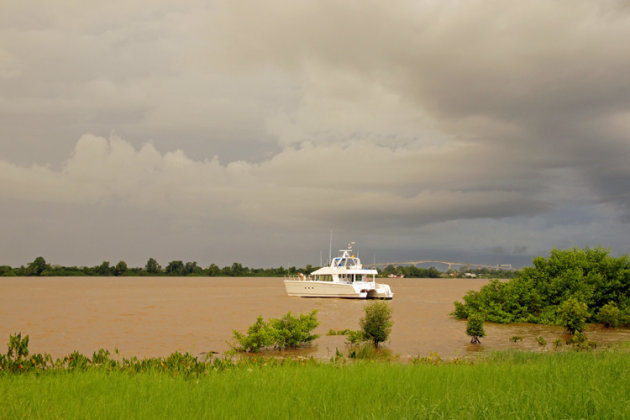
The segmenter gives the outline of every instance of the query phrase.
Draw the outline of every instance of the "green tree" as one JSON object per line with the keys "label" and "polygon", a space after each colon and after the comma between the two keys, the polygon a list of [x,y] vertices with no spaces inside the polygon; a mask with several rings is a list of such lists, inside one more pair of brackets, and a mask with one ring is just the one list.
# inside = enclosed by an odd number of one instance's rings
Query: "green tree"
{"label": "green tree", "polygon": [[382,271],[382,275],[388,276],[388,275],[392,274],[396,274],[398,270],[397,269],[397,268],[390,264],[391,265],[386,266]]}
{"label": "green tree", "polygon": [[156,274],[160,272],[161,271],[161,267],[158,263],[154,258],[149,258],[149,259],[146,264],[145,267],[146,272],[152,274]]}
{"label": "green tree", "polygon": [[601,322],[606,328],[610,327],[614,328],[618,326],[621,320],[622,314],[620,310],[614,302],[610,302],[601,308],[597,316],[597,321]]}
{"label": "green tree", "polygon": [[34,261],[28,265],[27,270],[29,274],[29,275],[38,276],[42,275],[42,273],[46,270],[50,268],[50,266],[48,265],[43,257],[39,256]]}
{"label": "green tree", "polygon": [[195,274],[201,272],[201,268],[197,265],[197,262],[186,262],[183,269],[183,273],[184,275]]}
{"label": "green tree", "polygon": [[390,306],[385,302],[381,301],[377,301],[365,306],[365,317],[361,318],[360,325],[364,338],[368,341],[372,341],[375,347],[377,348],[380,342],[386,341],[389,336],[394,322],[391,320],[392,312]]}
{"label": "green tree", "polygon": [[501,323],[524,322],[551,324],[561,324],[559,306],[572,297],[587,305],[588,313],[586,321],[592,321],[601,308],[610,302],[616,302],[625,320],[630,313],[630,261],[628,256],[611,257],[608,250],[600,248],[590,249],[574,249],[566,250],[552,250],[548,258],[539,257],[533,258],[533,267],[525,267],[516,278],[506,281],[492,280],[478,291],[470,291],[463,297],[463,303],[456,303],[454,315],[459,318],[466,318],[468,314],[477,312],[486,314],[488,321]]}
{"label": "green tree", "polygon": [[480,314],[473,314],[468,317],[467,322],[466,334],[471,336],[471,344],[480,344],[479,338],[485,336],[485,331],[483,327],[485,317]]}
{"label": "green tree", "polygon": [[209,276],[219,276],[221,272],[221,269],[217,265],[213,263],[208,267],[207,272]]}
{"label": "green tree", "polygon": [[441,274],[438,269],[432,266],[427,271],[427,277],[432,278],[440,278],[441,276]]}
{"label": "green tree", "polygon": [[235,277],[242,276],[245,272],[245,271],[243,267],[240,263],[234,262],[231,267],[229,276],[230,275]]}
{"label": "green tree", "polygon": [[174,276],[178,275],[182,275],[184,270],[184,263],[180,260],[177,260],[169,262],[165,269],[165,271],[168,275],[172,275]]}
{"label": "green tree", "polygon": [[574,335],[578,332],[581,333],[583,330],[587,319],[589,315],[586,303],[580,301],[574,297],[570,297],[559,306],[558,315],[562,326],[565,327],[568,332]]}
{"label": "green tree", "polygon": [[111,275],[111,271],[110,264],[108,261],[103,261],[100,266],[96,267],[96,271],[99,275],[106,276]]}
{"label": "green tree", "polygon": [[10,266],[6,265],[2,265],[1,267],[0,265],[0,276],[16,276],[15,271]]}
{"label": "green tree", "polygon": [[122,261],[119,261],[112,271],[113,271],[114,276],[119,276],[123,275],[127,272],[128,268],[126,262]]}

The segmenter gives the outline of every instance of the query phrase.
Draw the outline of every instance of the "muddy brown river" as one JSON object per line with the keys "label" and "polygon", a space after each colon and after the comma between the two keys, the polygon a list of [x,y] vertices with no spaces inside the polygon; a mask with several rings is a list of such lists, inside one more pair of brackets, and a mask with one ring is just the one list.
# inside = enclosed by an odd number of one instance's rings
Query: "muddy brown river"
{"label": "muddy brown river", "polygon": [[[244,331],[261,314],[264,318],[280,317],[288,311],[298,314],[317,309],[320,326],[315,331],[321,335],[310,348],[300,350],[300,354],[326,358],[345,348],[343,336],[325,336],[329,329],[357,329],[366,301],[356,300],[287,297],[281,278],[135,277],[101,277],[31,278],[0,278],[0,351],[4,354],[9,334],[20,331],[30,335],[30,352],[48,352],[57,358],[75,350],[89,355],[98,348],[117,349],[125,356],[165,356],[175,351],[188,352],[196,355],[212,351],[220,353],[229,349],[233,329]],[[470,352],[512,348],[540,349],[534,338],[541,336],[550,344],[562,334],[561,328],[528,324],[512,325],[485,324],[486,335],[481,346],[471,346],[465,332],[465,321],[457,321],[448,314],[453,310],[453,301],[460,299],[470,289],[478,289],[487,282],[481,279],[387,279],[395,295],[392,302],[394,326],[387,347],[404,359],[437,351],[443,358],[461,356]],[[607,343],[630,340],[630,329],[609,330],[592,324],[587,331],[589,338],[600,343]],[[514,336],[522,336],[523,340],[515,344],[509,339]]]}

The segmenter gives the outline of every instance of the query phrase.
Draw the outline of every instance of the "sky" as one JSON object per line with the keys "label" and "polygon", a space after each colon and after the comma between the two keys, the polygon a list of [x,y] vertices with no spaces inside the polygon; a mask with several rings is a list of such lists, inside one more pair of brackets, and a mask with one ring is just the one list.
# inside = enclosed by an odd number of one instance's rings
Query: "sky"
{"label": "sky", "polygon": [[254,267],[317,265],[329,255],[329,234],[333,231],[333,252],[354,240],[364,262],[445,259],[472,263],[524,265],[553,248],[605,246],[616,256],[630,252],[630,14],[630,2],[615,0],[534,0],[525,2],[490,0],[393,0],[119,1],[97,2],[8,0],[0,3],[0,264],[22,265],[41,255],[49,262],[66,265],[94,265],[106,260],[142,267],[151,256],[163,264],[176,259],[223,266],[238,262]]}

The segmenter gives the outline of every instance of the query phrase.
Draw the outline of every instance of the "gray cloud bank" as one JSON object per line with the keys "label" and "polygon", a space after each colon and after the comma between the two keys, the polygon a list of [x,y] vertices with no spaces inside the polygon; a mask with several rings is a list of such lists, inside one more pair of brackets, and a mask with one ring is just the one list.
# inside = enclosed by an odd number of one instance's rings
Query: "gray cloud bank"
{"label": "gray cloud bank", "polygon": [[[227,263],[237,260],[265,265],[310,262],[305,255],[321,248],[330,227],[351,239],[359,239],[373,252],[393,257],[423,253],[492,259],[540,253],[551,247],[605,245],[627,253],[630,215],[630,58],[624,41],[630,38],[630,9],[619,1],[445,2],[305,2],[200,2],[94,5],[88,8],[59,2],[46,9],[25,3],[5,4],[0,36],[0,193],[7,204],[3,225],[17,246],[6,240],[0,250],[9,262],[25,262],[39,243],[53,243],[58,228],[34,229],[26,216],[48,218],[54,226],[67,226],[80,218],[84,231],[97,231],[103,244],[90,254],[80,244],[91,240],[76,230],[54,256],[72,264],[77,258],[125,258],[136,261],[174,249],[163,242],[177,243],[191,255]],[[129,219],[142,240],[116,241],[130,230]],[[100,214],[97,220],[83,217],[86,212]],[[91,226],[109,226],[104,232]],[[183,244],[177,231],[189,239]]]}

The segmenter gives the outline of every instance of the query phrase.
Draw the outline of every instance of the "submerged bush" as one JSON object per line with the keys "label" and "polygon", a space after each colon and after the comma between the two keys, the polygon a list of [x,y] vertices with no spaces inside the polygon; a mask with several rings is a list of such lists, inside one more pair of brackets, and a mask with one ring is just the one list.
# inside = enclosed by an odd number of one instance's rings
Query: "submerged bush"
{"label": "submerged bush", "polygon": [[361,329],[357,330],[343,329],[345,330],[330,330],[327,335],[343,335],[347,336],[346,343],[350,345],[350,354],[357,354],[358,350],[362,355],[367,351],[363,350],[363,342],[371,342],[374,348],[378,348],[379,343],[386,341],[390,334],[393,324],[391,317],[391,307],[385,302],[381,301],[377,301],[365,306],[365,315],[359,322]]}
{"label": "submerged bush", "polygon": [[269,325],[263,320],[262,316],[258,316],[257,321],[249,327],[246,335],[235,330],[233,332],[234,337],[241,347],[233,347],[238,351],[257,352],[264,348],[271,346],[274,342],[274,339],[271,333]]}
{"label": "submerged bush", "polygon": [[300,314],[299,317],[295,317],[289,312],[281,318],[271,320],[270,325],[274,341],[275,347],[280,349],[289,348],[295,348],[308,343],[319,337],[319,335],[310,333],[319,325],[316,317],[317,309],[307,314]]}
{"label": "submerged bush", "polygon": [[394,322],[391,319],[391,309],[388,303],[381,301],[377,301],[369,304],[365,307],[365,317],[361,318],[360,322],[363,338],[367,341],[373,341],[374,347],[378,347],[378,344],[387,340],[391,331]]}
{"label": "submerged bush", "polygon": [[453,315],[462,320],[474,313],[485,313],[488,321],[502,323],[527,322],[560,325],[563,321],[559,314],[559,306],[572,297],[586,304],[588,312],[585,322],[592,322],[604,306],[612,302],[619,308],[619,325],[630,323],[630,261],[628,256],[611,257],[608,250],[600,248],[590,249],[575,249],[565,250],[552,250],[548,258],[540,257],[533,258],[533,266],[524,268],[519,277],[506,282],[496,280],[492,280],[478,291],[469,291],[463,298],[463,302],[455,302]]}
{"label": "submerged bush", "polygon": [[258,317],[256,323],[249,327],[246,334],[233,330],[234,337],[241,346],[232,346],[236,351],[249,352],[258,352],[263,349],[272,346],[278,349],[293,348],[309,343],[320,336],[311,332],[319,325],[316,317],[317,309],[307,314],[301,314],[297,317],[293,316],[290,311],[285,315],[278,319],[272,319],[267,322],[263,320],[262,315]]}
{"label": "submerged bush", "polygon": [[467,323],[466,334],[471,337],[471,344],[480,344],[479,338],[485,336],[485,331],[483,327],[484,322],[485,318],[482,314],[473,314],[468,317]]}

